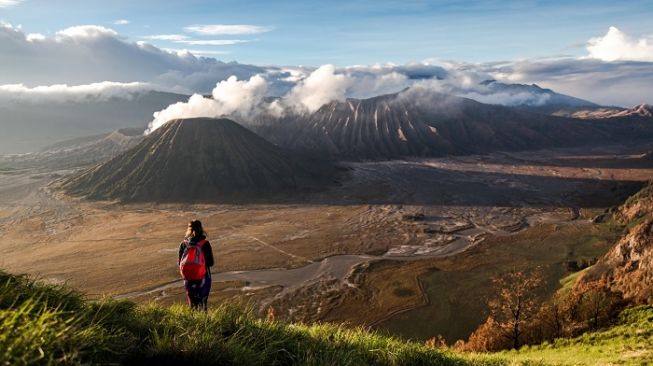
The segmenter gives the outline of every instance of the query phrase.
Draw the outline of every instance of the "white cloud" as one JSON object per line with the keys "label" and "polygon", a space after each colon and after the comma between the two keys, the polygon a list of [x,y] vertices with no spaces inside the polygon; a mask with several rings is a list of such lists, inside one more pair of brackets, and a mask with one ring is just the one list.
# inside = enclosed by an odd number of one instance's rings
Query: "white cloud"
{"label": "white cloud", "polygon": [[101,26],[95,25],[81,25],[67,28],[56,32],[56,36],[59,40],[68,39],[73,39],[77,40],[82,39],[95,39],[105,37],[117,37],[118,33],[112,29]]}
{"label": "white cloud", "polygon": [[231,53],[228,51],[206,50],[194,49],[182,49],[168,48],[164,48],[165,51],[179,55],[181,57],[194,57],[195,54],[200,56],[205,55],[225,55]]}
{"label": "white cloud", "polygon": [[217,40],[213,39],[207,40],[202,40],[192,39],[186,35],[176,34],[162,34],[158,35],[154,35],[142,37],[145,39],[154,40],[167,41],[177,43],[190,45],[195,46],[216,46],[233,45],[237,44],[250,42],[250,40],[239,40],[229,39]]}
{"label": "white cloud", "polygon": [[26,40],[29,42],[45,41],[46,40],[46,36],[42,34],[38,33],[31,33],[26,36]]}
{"label": "white cloud", "polygon": [[248,40],[181,40],[173,42],[191,45],[202,46],[215,46],[232,45],[249,42]]}
{"label": "white cloud", "polygon": [[235,25],[213,24],[208,25],[196,25],[188,26],[183,29],[187,32],[203,35],[231,35],[254,34],[264,33],[272,30],[274,28],[270,27],[251,25]]}
{"label": "white cloud", "polygon": [[479,65],[479,69],[497,75],[508,82],[531,83],[536,83],[541,86],[552,89],[558,92],[582,98],[604,105],[632,106],[643,103],[651,103],[653,99],[653,63],[638,61],[618,61],[608,62],[595,59],[568,59],[550,60],[537,62],[529,61],[522,61],[498,66],[492,65]]}
{"label": "white cloud", "polygon": [[161,88],[151,84],[139,82],[121,83],[104,81],[106,82],[95,83],[83,85],[72,85],[60,84],[44,86],[39,86],[31,88],[22,84],[12,84],[0,85],[0,101],[14,101],[38,103],[41,102],[65,102],[87,100],[91,99],[96,100],[106,100],[112,98],[130,98],[139,93],[151,90],[157,90]]}
{"label": "white cloud", "polygon": [[130,21],[125,19],[121,19],[114,21],[113,25],[125,25],[130,24]]}
{"label": "white cloud", "polygon": [[[266,79],[266,95],[284,97],[277,105],[283,110],[292,109],[306,111],[312,111],[333,100],[342,100],[347,97],[364,98],[396,92],[416,84],[434,91],[470,97],[485,102],[510,105],[517,104],[537,105],[548,102],[538,93],[530,94],[521,90],[499,92],[479,85],[483,80],[496,79],[504,82],[535,83],[554,90],[604,104],[629,105],[653,101],[653,63],[645,61],[604,61],[594,58],[571,58],[478,64],[456,63],[428,63],[360,65],[341,68],[326,65],[319,68],[260,66],[218,61],[208,56],[226,53],[192,44],[174,41],[196,41],[196,39],[180,34],[164,34],[149,36],[153,40],[165,40],[185,46],[190,49],[163,49],[146,42],[130,42],[111,29],[92,25],[72,27],[63,30],[50,37],[39,34],[28,34],[20,28],[0,22],[0,84],[22,84],[26,88],[41,85],[91,85],[106,80],[124,84],[138,81],[159,89],[187,93],[208,93],[220,82],[234,76],[240,81],[259,75]],[[204,41],[230,41],[209,39]]]}
{"label": "white cloud", "polygon": [[649,38],[643,37],[639,39],[634,39],[617,28],[612,26],[604,36],[593,38],[588,41],[587,48],[590,56],[588,57],[610,62],[620,60],[645,61],[653,61],[653,38]]}
{"label": "white cloud", "polygon": [[155,40],[169,41],[176,42],[187,40],[189,37],[184,35],[176,34],[161,34],[159,35],[152,35],[143,37],[144,39]]}
{"label": "white cloud", "polygon": [[24,1],[25,0],[0,0],[0,8],[4,8],[16,5]]}
{"label": "white cloud", "polygon": [[159,85],[174,90],[185,90],[186,93],[210,91],[218,81],[224,80],[233,74],[240,78],[249,78],[255,74],[264,73],[266,69],[258,66],[221,62],[213,58],[195,56],[222,54],[208,50],[200,52],[175,50],[170,52],[145,42],[129,42],[114,30],[105,27],[93,25],[71,27],[57,32],[51,37],[26,33],[21,28],[0,22],[0,84],[17,84],[22,83],[29,86],[60,84],[78,85],[95,83],[105,80],[120,82],[141,81]]}

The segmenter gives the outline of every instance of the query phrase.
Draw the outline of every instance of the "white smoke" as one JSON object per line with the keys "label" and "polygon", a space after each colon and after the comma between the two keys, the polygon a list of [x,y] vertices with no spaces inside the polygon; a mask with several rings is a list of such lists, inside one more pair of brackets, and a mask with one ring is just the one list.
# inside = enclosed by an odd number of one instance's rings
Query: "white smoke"
{"label": "white smoke", "polygon": [[218,83],[212,92],[212,98],[207,98],[199,94],[192,95],[187,102],[180,102],[170,105],[166,109],[154,113],[154,119],[149,123],[148,128],[145,133],[148,134],[155,130],[170,120],[182,118],[209,117],[217,117],[231,115],[237,115],[245,117],[253,115],[262,102],[267,90],[267,81],[260,75],[256,75],[247,80],[238,80],[236,76],[232,76],[225,80]]}
{"label": "white smoke", "polygon": [[352,83],[351,78],[346,75],[336,73],[336,69],[334,65],[323,65],[311,73],[309,76],[302,80],[282,99],[284,104],[301,112],[305,111],[310,112],[314,112],[322,106],[332,101],[341,101],[345,99],[347,89]]}
{"label": "white smoke", "polygon": [[[239,80],[234,76],[217,84],[212,93],[212,98],[206,98],[200,95],[193,95],[188,101],[174,104],[161,111],[155,113],[146,133],[150,133],[170,120],[182,118],[231,116],[251,121],[261,112],[277,117],[289,114],[313,113],[326,104],[335,101],[343,101],[349,97],[367,98],[382,94],[393,93],[412,87],[419,92],[419,96],[425,103],[437,93],[451,94],[468,97],[489,103],[508,105],[543,105],[550,96],[528,91],[510,92],[499,92],[479,83],[491,75],[476,71],[468,65],[450,65],[448,69],[426,64],[416,64],[401,66],[357,66],[339,69],[329,63],[313,70],[298,68],[267,71],[265,79],[262,75],[256,75],[248,80]],[[272,102],[266,102],[264,97],[274,83],[284,83],[290,86]],[[273,87],[277,92],[283,88]],[[446,78],[438,79],[446,74]]]}
{"label": "white smoke", "polygon": [[352,79],[346,75],[337,73],[334,65],[323,65],[306,76],[298,78],[294,87],[279,99],[271,103],[263,103],[268,89],[268,82],[262,75],[256,75],[247,80],[239,80],[233,75],[226,80],[218,83],[212,92],[212,98],[207,98],[197,94],[193,95],[187,102],[181,102],[173,104],[161,111],[154,113],[154,119],[150,123],[145,133],[149,134],[170,120],[182,118],[234,116],[249,118],[263,111],[275,115],[280,115],[290,111],[297,113],[314,112],[328,102],[345,99],[348,86],[352,83]]}

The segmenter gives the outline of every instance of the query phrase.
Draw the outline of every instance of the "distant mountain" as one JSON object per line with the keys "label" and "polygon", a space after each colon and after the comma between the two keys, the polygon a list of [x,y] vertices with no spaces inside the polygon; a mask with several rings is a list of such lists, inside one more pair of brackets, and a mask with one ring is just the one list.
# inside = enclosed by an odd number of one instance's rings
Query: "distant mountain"
{"label": "distant mountain", "polygon": [[111,133],[84,137],[65,141],[46,147],[41,152],[15,155],[0,156],[0,165],[16,168],[32,168],[65,169],[84,167],[108,160],[136,145],[143,137],[143,129],[121,129]]}
{"label": "distant mountain", "polygon": [[45,147],[61,141],[86,136],[105,134],[121,128],[133,127],[144,128],[151,119],[154,112],[162,109],[175,102],[187,100],[187,96],[183,95],[151,91],[134,94],[126,98],[111,98],[104,100],[99,100],[92,98],[77,101],[61,102],[30,101],[4,102],[0,103],[0,154],[24,153],[41,151]]}
{"label": "distant mountain", "polygon": [[329,103],[312,114],[293,114],[278,118],[262,117],[252,123],[252,127],[262,136],[282,147],[308,154],[348,160],[387,159],[415,156],[438,156],[450,154],[462,154],[483,153],[500,150],[523,150],[609,142],[627,138],[653,136],[653,126],[640,125],[633,123],[616,124],[605,121],[585,120],[557,117],[502,106],[483,104],[470,99],[435,93],[422,94],[409,90],[401,93],[386,95],[363,100],[355,99]]}
{"label": "distant mountain", "polygon": [[173,120],[156,130],[136,146],[107,162],[68,177],[61,185],[68,194],[86,196],[92,199],[117,199],[123,201],[189,202],[208,202],[256,199],[262,197],[267,198],[314,189],[332,180],[334,169],[329,165],[309,162],[294,157],[242,126],[228,119],[195,118],[183,120]]}
{"label": "distant mountain", "polygon": [[538,113],[551,114],[562,111],[574,111],[580,108],[588,109],[601,107],[599,105],[589,101],[564,94],[558,93],[550,89],[542,88],[535,84],[508,84],[499,82],[495,80],[486,80],[480,84],[487,88],[487,95],[502,96],[497,98],[497,102],[501,102],[502,98],[506,101],[502,104]]}

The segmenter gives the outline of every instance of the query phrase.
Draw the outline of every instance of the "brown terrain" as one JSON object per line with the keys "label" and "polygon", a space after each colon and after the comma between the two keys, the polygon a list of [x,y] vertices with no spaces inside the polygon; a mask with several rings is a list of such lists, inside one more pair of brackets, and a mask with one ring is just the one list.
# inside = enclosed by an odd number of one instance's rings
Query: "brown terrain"
{"label": "brown terrain", "polygon": [[649,118],[653,117],[653,106],[646,104],[641,104],[631,108],[623,109],[625,108],[604,107],[587,110],[580,110],[569,114],[570,117],[585,119],[607,119],[636,117],[637,118]]}
{"label": "brown terrain", "polygon": [[565,261],[599,257],[607,252],[619,233],[609,225],[591,223],[593,219],[641,188],[653,175],[653,163],[646,153],[653,148],[651,144],[568,149],[378,162],[345,163],[349,177],[326,191],[281,202],[238,204],[182,204],[122,203],[114,201],[88,201],[63,195],[55,183],[70,170],[2,166],[0,173],[0,248],[5,254],[19,248],[27,254],[17,261],[6,255],[0,259],[0,267],[14,273],[28,273],[53,283],[67,283],[93,297],[104,296],[170,303],[183,301],[176,262],[177,248],[188,220],[199,217],[205,224],[217,258],[211,301],[242,300],[263,311],[272,306],[279,317],[300,320],[330,320],[372,325],[404,336],[425,338],[442,332],[449,340],[467,336],[483,319],[483,295],[492,292],[489,277],[507,268],[536,264],[546,268],[544,294],[553,291],[566,274]]}
{"label": "brown terrain", "polygon": [[621,293],[625,300],[637,304],[653,304],[653,185],[649,184],[635,195],[631,197],[620,207],[614,212],[614,216],[622,223],[626,225],[626,231],[617,243],[593,266],[584,274],[581,280],[587,282],[602,280],[614,291]]}

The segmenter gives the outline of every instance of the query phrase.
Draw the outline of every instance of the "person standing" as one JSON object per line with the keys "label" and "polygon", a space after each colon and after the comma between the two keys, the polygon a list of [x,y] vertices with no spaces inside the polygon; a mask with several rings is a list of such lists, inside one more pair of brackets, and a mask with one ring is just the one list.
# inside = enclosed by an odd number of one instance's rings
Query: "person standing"
{"label": "person standing", "polygon": [[207,239],[207,234],[203,229],[201,221],[197,220],[193,220],[189,222],[185,237],[179,247],[178,265],[183,278],[188,302],[192,309],[207,311],[208,307],[208,299],[211,287],[211,274],[210,269],[214,264],[214,259],[211,245]]}

